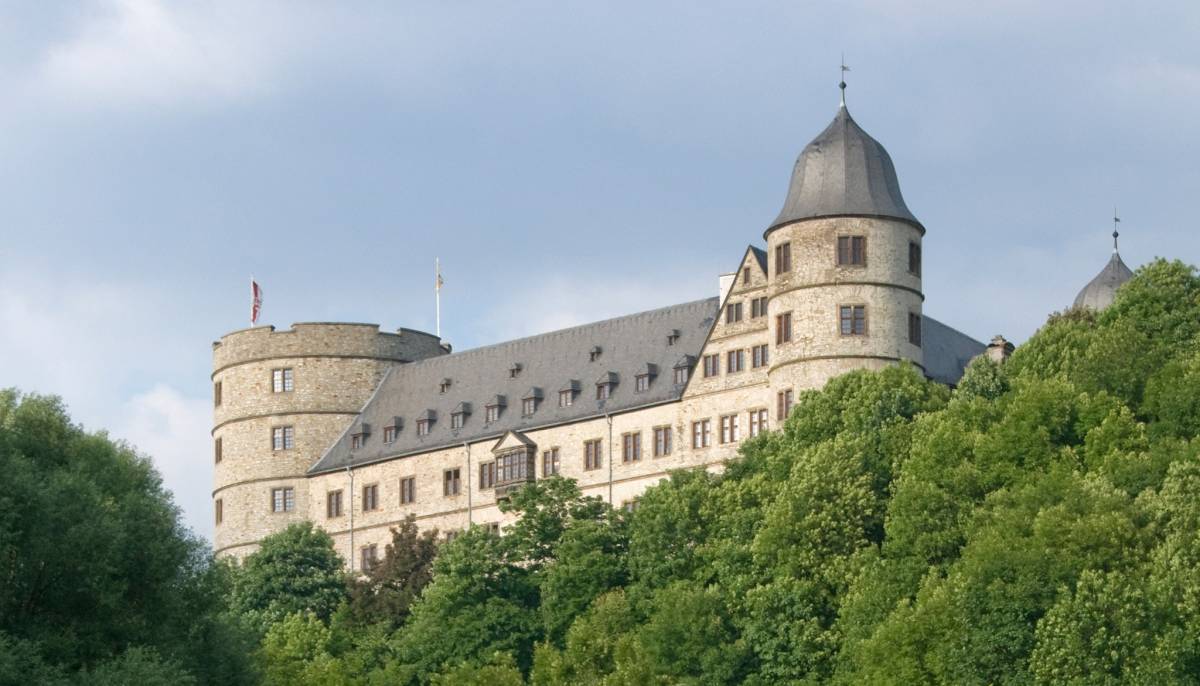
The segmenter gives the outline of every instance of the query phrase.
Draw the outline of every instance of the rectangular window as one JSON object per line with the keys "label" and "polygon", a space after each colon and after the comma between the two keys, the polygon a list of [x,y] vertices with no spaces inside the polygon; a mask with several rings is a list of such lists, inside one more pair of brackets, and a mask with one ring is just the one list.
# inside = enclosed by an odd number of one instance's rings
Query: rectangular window
{"label": "rectangular window", "polygon": [[672,434],[671,427],[668,426],[654,427],[654,457],[659,457],[669,455],[672,450]]}
{"label": "rectangular window", "polygon": [[532,416],[535,412],[537,403],[536,398],[525,398],[522,402],[522,414],[527,417]]}
{"label": "rectangular window", "polygon": [[726,304],[726,323],[729,324],[740,322],[743,317],[742,303],[740,302]]}
{"label": "rectangular window", "polygon": [[327,518],[332,518],[341,517],[343,513],[342,500],[342,490],[327,492]]}
{"label": "rectangular window", "polygon": [[215,524],[218,525],[222,524],[223,518],[223,499],[219,498],[215,500],[214,506]]}
{"label": "rectangular window", "polygon": [[559,392],[559,407],[568,407],[573,405],[574,392],[571,390],[563,390]]}
{"label": "rectangular window", "polygon": [[293,370],[290,368],[272,369],[272,387],[274,393],[292,392],[294,388],[293,377]]}
{"label": "rectangular window", "polygon": [[646,374],[642,374],[635,377],[635,391],[640,393],[648,391],[650,382],[650,377]]}
{"label": "rectangular window", "polygon": [[755,298],[751,301],[751,318],[756,318],[766,316],[767,310],[768,298],[765,296],[761,297]]}
{"label": "rectangular window", "polygon": [[793,391],[790,389],[784,391],[780,391],[777,395],[777,418],[780,422],[786,420],[793,406]]}
{"label": "rectangular window", "polygon": [[430,433],[431,423],[430,419],[421,419],[417,421],[417,436],[425,436]]}
{"label": "rectangular window", "polygon": [[599,469],[602,465],[602,441],[599,439],[593,439],[584,442],[585,461],[584,470],[592,470]]}
{"label": "rectangular window", "polygon": [[792,341],[792,327],[791,312],[776,315],[776,344],[782,344]]}
{"label": "rectangular window", "polygon": [[358,449],[362,447],[364,442],[365,434],[354,434],[351,436],[352,440],[351,449]]}
{"label": "rectangular window", "polygon": [[487,532],[491,535],[496,536],[500,536],[500,524],[497,522],[490,522],[483,525]]}
{"label": "rectangular window", "polygon": [[744,350],[739,349],[737,350],[728,351],[727,356],[727,363],[726,367],[727,373],[736,373],[744,370]]}
{"label": "rectangular window", "polygon": [[720,359],[719,354],[708,354],[710,355],[705,355],[703,359],[704,369],[703,373],[705,378],[719,375],[720,371]]}
{"label": "rectangular window", "polygon": [[608,383],[603,383],[601,384],[597,384],[596,389],[596,400],[602,400],[610,398],[612,384]]}
{"label": "rectangular window", "polygon": [[678,367],[674,369],[674,383],[677,385],[682,385],[687,383],[688,379],[688,367]]}
{"label": "rectangular window", "polygon": [[444,496],[456,496],[460,494],[461,486],[461,476],[459,467],[454,469],[444,470]]}
{"label": "rectangular window", "polygon": [[362,509],[364,512],[378,510],[378,484],[370,484],[362,487]]}
{"label": "rectangular window", "polygon": [[496,480],[496,466],[495,462],[489,462],[480,465],[479,472],[479,488],[482,490],[494,487]]}
{"label": "rectangular window", "polygon": [[749,433],[750,437],[754,437],[767,430],[768,413],[767,409],[758,409],[749,411]]}
{"label": "rectangular window", "polygon": [[405,477],[400,480],[400,502],[402,505],[407,504],[415,503],[415,477]]}
{"label": "rectangular window", "polygon": [[559,448],[555,447],[543,452],[542,458],[543,460],[543,476],[548,477],[560,474],[560,461]]}
{"label": "rectangular window", "polygon": [[711,444],[711,420],[706,419],[692,422],[692,446],[694,449],[701,448],[708,448]]}
{"label": "rectangular window", "polygon": [[214,460],[217,464],[221,463],[223,456],[223,450],[222,439],[221,437],[217,437],[214,442]]}
{"label": "rectangular window", "polygon": [[621,507],[624,512],[631,513],[635,512],[638,508],[638,499],[631,499],[633,500],[624,501],[621,506]]}
{"label": "rectangular window", "polygon": [[740,440],[740,432],[738,419],[738,415],[728,415],[720,417],[720,442],[723,444],[737,442]]}
{"label": "rectangular window", "polygon": [[752,368],[759,368],[767,365],[769,361],[769,347],[766,343],[752,347]]}
{"label": "rectangular window", "polygon": [[488,423],[492,423],[498,421],[500,414],[500,406],[496,405],[492,405],[485,408],[485,421]]}
{"label": "rectangular window", "polygon": [[274,451],[289,450],[294,448],[294,428],[290,426],[274,427],[272,430],[272,447]]}
{"label": "rectangular window", "polygon": [[909,242],[908,260],[909,264],[908,271],[915,276],[921,276],[921,246],[915,242]]}
{"label": "rectangular window", "polygon": [[748,267],[743,267],[742,282],[744,285],[750,283],[751,276],[751,272],[750,267],[746,266]]}
{"label": "rectangular window", "polygon": [[641,450],[641,438],[642,436],[640,432],[622,434],[622,462],[628,463],[640,460],[642,455]]}
{"label": "rectangular window", "polygon": [[844,305],[839,308],[840,316],[840,332],[842,336],[859,335],[866,335],[866,321],[865,306],[861,305]]}
{"label": "rectangular window", "polygon": [[839,236],[837,240],[837,264],[840,266],[865,266],[866,262],[866,238],[863,236]]}
{"label": "rectangular window", "polygon": [[397,433],[397,428],[394,426],[385,426],[383,433],[383,443],[388,444],[392,443],[395,441]]}
{"label": "rectangular window", "polygon": [[790,242],[785,242],[775,247],[775,269],[777,278],[783,274],[791,271],[791,253]]}
{"label": "rectangular window", "polygon": [[215,382],[213,388],[214,407],[219,407],[222,402],[222,382]]}
{"label": "rectangular window", "polygon": [[362,547],[361,551],[361,570],[365,572],[370,570],[378,563],[378,556],[377,545],[373,544]]}
{"label": "rectangular window", "polygon": [[295,502],[294,489],[289,487],[287,488],[275,488],[271,490],[272,502],[272,511],[277,513],[284,512],[292,512],[295,508]]}
{"label": "rectangular window", "polygon": [[451,429],[460,429],[464,426],[465,420],[465,413],[458,412],[451,414]]}
{"label": "rectangular window", "polygon": [[922,345],[922,323],[920,315],[913,313],[909,313],[908,318],[908,336],[910,343],[918,347]]}

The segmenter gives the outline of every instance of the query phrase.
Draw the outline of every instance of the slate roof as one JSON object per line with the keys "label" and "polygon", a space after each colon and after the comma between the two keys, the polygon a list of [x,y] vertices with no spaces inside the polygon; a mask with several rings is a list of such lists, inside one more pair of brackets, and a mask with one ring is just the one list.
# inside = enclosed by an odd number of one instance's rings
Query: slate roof
{"label": "slate roof", "polygon": [[797,159],[783,208],[766,233],[780,226],[804,219],[840,216],[866,216],[899,219],[921,227],[920,223],[905,204],[892,160],[883,146],[865,132],[851,117],[843,104],[831,124],[805,147]]}
{"label": "slate roof", "polygon": [[760,248],[754,246],[750,246],[750,249],[761,269],[765,275],[768,271],[768,259],[766,251]]}
{"label": "slate roof", "polygon": [[1110,260],[1097,276],[1092,279],[1079,293],[1072,304],[1076,308],[1090,308],[1097,311],[1103,310],[1112,304],[1117,289],[1123,284],[1132,278],[1133,273],[1125,264],[1115,249]]}
{"label": "slate roof", "polygon": [[926,375],[936,381],[949,385],[957,385],[962,376],[967,365],[972,359],[986,350],[986,345],[926,315],[922,319],[922,348]]}
{"label": "slate roof", "polygon": [[[313,475],[345,468],[352,455],[355,466],[494,437],[498,439],[508,431],[523,431],[603,415],[594,387],[598,379],[616,381],[604,409],[613,413],[679,400],[684,387],[674,385],[672,369],[685,354],[697,359],[720,307],[717,298],[710,298],[395,366],[386,375],[358,418],[309,471]],[[467,415],[463,428],[452,431],[450,415],[461,402],[484,407],[498,396],[523,399],[532,388],[549,389],[531,417],[522,417],[522,402],[510,402],[497,421],[486,425],[484,413]],[[384,427],[397,416],[404,420],[394,443],[384,445],[381,431],[370,437],[362,448],[351,451],[351,436],[362,423]],[[635,393],[635,376],[646,371],[649,364],[657,371],[646,392]],[[579,389],[570,407],[558,406],[558,389],[573,387]],[[429,415],[435,418],[429,435],[416,436],[416,419]],[[439,385],[446,378],[452,380],[448,392],[440,394]],[[673,345],[668,345],[668,337],[674,330],[680,334]],[[598,346],[601,352],[597,360],[590,361],[590,352]],[[515,378],[509,374],[515,362],[522,366]]]}

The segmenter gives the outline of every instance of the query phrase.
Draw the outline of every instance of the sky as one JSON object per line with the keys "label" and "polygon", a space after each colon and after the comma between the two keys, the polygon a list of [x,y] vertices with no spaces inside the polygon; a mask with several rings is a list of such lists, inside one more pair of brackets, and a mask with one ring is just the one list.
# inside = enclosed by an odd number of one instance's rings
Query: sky
{"label": "sky", "polygon": [[194,531],[211,537],[211,341],[248,324],[250,275],[265,287],[264,322],[284,329],[295,321],[358,321],[433,330],[435,257],[444,265],[443,334],[457,350],[716,294],[718,274],[731,271],[780,210],[795,157],[836,113],[841,55],[849,66],[847,100],[858,123],[890,150],[908,206],[923,223],[925,312],[983,341],[998,333],[1020,343],[1072,297],[1109,259],[1114,205],[1122,215],[1122,256],[1133,267],[1159,256],[1200,262],[1194,207],[1200,174],[1200,2],[882,2],[304,2],[296,0],[85,0],[29,3],[0,0],[0,386],[61,396],[81,425],[127,441],[152,458]]}

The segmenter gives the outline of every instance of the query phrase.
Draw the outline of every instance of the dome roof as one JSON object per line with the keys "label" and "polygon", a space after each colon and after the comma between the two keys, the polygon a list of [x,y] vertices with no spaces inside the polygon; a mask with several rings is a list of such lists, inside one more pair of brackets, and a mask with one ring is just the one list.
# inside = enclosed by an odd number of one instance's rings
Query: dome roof
{"label": "dome roof", "polygon": [[891,218],[911,223],[924,230],[904,202],[892,160],[884,147],[859,127],[843,103],[831,124],[803,149],[796,161],[788,193],[782,210],[766,232],[792,222],[820,217],[863,216]]}
{"label": "dome roof", "polygon": [[1107,265],[1081,290],[1075,299],[1073,304],[1075,308],[1090,308],[1097,311],[1103,310],[1113,302],[1117,289],[1123,284],[1132,278],[1133,273],[1122,260],[1118,252],[1115,249]]}

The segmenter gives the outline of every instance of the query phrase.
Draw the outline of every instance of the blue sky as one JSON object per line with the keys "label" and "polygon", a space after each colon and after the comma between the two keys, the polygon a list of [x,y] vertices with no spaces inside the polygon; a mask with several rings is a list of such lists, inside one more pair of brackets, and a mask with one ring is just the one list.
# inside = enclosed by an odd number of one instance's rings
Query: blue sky
{"label": "blue sky", "polygon": [[605,2],[356,2],[96,0],[0,5],[0,385],[61,395],[87,428],[105,428],[153,456],[192,527],[210,536],[210,342],[247,322],[247,279],[252,272],[266,288],[265,322],[344,320],[433,329],[433,259],[443,259],[445,335],[458,349],[713,294],[719,272],[729,271],[780,209],[794,156],[835,114],[839,55],[847,54],[850,111],[892,153],[908,205],[924,223],[926,312],[983,340],[998,332],[1022,341],[1096,273],[1108,258],[1112,207],[1121,207],[1124,257],[1132,267],[1160,254],[1196,263],[1200,248],[1194,213],[1200,175],[1200,3],[993,2]]}

